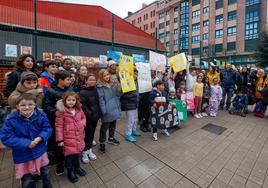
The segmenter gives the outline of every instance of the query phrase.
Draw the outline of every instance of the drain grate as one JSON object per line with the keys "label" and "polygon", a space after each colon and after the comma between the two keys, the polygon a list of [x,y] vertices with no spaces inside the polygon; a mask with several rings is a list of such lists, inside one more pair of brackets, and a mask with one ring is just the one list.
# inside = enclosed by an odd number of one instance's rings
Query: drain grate
{"label": "drain grate", "polygon": [[200,129],[202,129],[215,134],[220,135],[226,130],[227,130],[227,128],[216,125],[210,123],[208,124],[207,124]]}

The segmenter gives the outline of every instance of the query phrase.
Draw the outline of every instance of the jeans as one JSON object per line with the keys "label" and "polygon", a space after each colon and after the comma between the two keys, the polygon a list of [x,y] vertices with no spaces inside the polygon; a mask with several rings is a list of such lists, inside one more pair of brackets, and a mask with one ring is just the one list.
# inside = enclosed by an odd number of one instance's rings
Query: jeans
{"label": "jeans", "polygon": [[125,133],[126,135],[130,135],[132,134],[132,130],[136,130],[137,118],[137,109],[133,110],[126,111],[127,121],[126,119],[125,129]]}
{"label": "jeans", "polygon": [[116,120],[112,122],[103,122],[101,126],[100,131],[99,141],[100,143],[104,143],[106,140],[106,135],[108,128],[109,130],[109,138],[114,138],[116,126]]}
{"label": "jeans", "polygon": [[[226,109],[230,109],[229,108],[231,104],[231,99],[234,93],[234,90],[231,88],[222,88],[222,93],[223,91],[222,97],[221,104],[220,102],[220,107],[223,108],[225,103],[225,99],[226,101]],[[227,96],[227,101],[226,98],[226,94]]]}
{"label": "jeans", "polygon": [[72,154],[74,155],[65,156],[65,165],[67,169],[76,169],[80,167],[80,154]]}
{"label": "jeans", "polygon": [[[42,180],[43,184],[43,188],[49,187],[51,184],[50,179],[48,166],[45,166],[40,168],[40,176]],[[37,188],[37,187],[33,181],[32,182],[33,175],[31,174],[25,174],[21,179],[21,187],[24,188]]]}
{"label": "jeans", "polygon": [[194,100],[195,106],[195,114],[199,114],[201,112],[202,98],[203,97],[195,96]]}
{"label": "jeans", "polygon": [[84,149],[84,151],[86,151],[92,148],[92,143],[94,139],[94,136],[98,121],[99,120],[93,120],[87,119],[87,121],[85,131],[85,139],[84,137],[85,145],[86,145]]}

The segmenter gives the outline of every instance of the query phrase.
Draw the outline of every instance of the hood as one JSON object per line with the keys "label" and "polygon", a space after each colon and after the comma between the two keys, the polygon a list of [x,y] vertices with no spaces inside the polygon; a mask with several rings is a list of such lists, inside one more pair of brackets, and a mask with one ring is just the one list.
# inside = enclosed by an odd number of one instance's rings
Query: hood
{"label": "hood", "polygon": [[[23,86],[21,82],[19,82],[16,88],[16,92],[17,91],[21,93],[24,93],[32,89],[28,89]],[[42,89],[42,86],[41,88],[38,84],[37,87],[34,89]]]}
{"label": "hood", "polygon": [[66,110],[65,106],[64,105],[62,98],[61,100],[58,100],[56,104],[56,109],[60,112],[65,112]]}

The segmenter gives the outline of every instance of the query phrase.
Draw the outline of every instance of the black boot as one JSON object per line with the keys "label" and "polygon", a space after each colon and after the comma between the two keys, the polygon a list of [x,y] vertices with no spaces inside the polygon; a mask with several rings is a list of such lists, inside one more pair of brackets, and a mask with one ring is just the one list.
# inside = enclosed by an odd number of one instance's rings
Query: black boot
{"label": "black boot", "polygon": [[75,174],[78,174],[80,176],[85,176],[86,175],[86,171],[80,167],[75,169]]}
{"label": "black boot", "polygon": [[103,153],[105,153],[105,144],[104,143],[100,143],[100,151]]}
{"label": "black boot", "polygon": [[67,171],[67,176],[70,181],[70,182],[74,183],[78,181],[78,178],[75,174],[72,168],[68,168]]}

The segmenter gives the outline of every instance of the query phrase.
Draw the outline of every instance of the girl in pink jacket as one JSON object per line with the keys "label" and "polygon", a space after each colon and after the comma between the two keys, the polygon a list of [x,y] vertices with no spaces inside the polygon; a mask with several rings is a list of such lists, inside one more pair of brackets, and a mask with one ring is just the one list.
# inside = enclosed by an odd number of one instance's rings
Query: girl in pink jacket
{"label": "girl in pink jacket", "polygon": [[85,146],[84,137],[84,131],[86,124],[86,118],[84,112],[82,111],[78,96],[75,92],[67,92],[63,94],[63,99],[59,101],[56,106],[58,111],[57,110],[57,115],[55,125],[56,141],[60,147],[63,147],[63,151],[65,158],[65,165],[67,169],[67,176],[69,180],[73,183],[78,181],[78,177],[75,175],[77,174],[80,176],[86,176],[86,171],[80,167],[80,155],[83,150]]}

